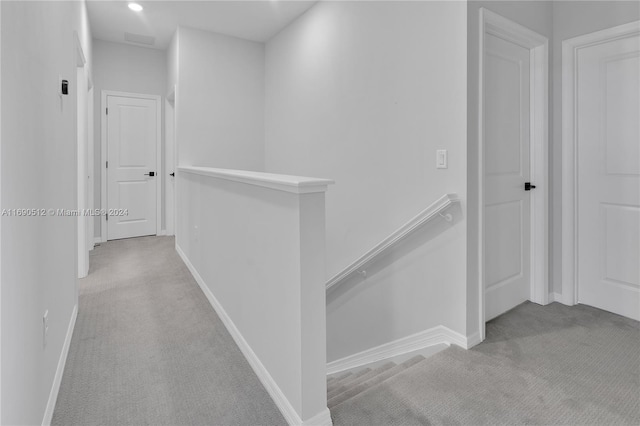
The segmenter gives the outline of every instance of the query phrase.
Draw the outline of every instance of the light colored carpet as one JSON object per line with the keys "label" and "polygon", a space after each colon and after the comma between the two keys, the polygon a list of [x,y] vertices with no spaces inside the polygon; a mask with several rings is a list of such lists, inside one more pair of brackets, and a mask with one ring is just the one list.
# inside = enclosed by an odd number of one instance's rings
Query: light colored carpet
{"label": "light colored carpet", "polygon": [[530,303],[526,303],[487,324],[487,340],[469,352],[453,346],[409,368],[386,381],[334,407],[331,412],[335,425],[369,425],[494,424],[514,425],[525,424],[564,424],[583,425],[640,424],[640,328],[638,322],[586,306],[568,307],[555,303],[544,307]]}
{"label": "light colored carpet", "polygon": [[91,253],[91,269],[88,277],[80,281],[79,313],[53,418],[52,425],[282,425],[286,422],[250,367],[174,249],[174,239],[170,237],[145,237],[109,242],[98,247]]}
{"label": "light colored carpet", "polygon": [[[146,237],[106,243],[92,251],[90,276],[80,282],[79,314],[53,418],[53,425],[282,425],[286,423],[173,248],[173,237]],[[514,424],[640,424],[640,326],[637,322],[585,306],[567,307],[556,303],[543,307],[528,302],[487,324],[487,340],[469,352],[455,346],[412,365],[378,383],[367,375],[329,379],[332,387],[370,382],[372,386],[355,393],[336,393],[331,411],[335,426],[345,425]]]}

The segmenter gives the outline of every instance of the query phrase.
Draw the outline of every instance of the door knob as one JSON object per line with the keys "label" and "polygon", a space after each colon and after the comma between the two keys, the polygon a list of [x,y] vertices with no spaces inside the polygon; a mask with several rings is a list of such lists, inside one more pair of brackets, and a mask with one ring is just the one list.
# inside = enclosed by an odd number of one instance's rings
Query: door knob
{"label": "door knob", "polygon": [[173,172],[171,173],[170,174],[171,177],[175,177],[175,173]]}
{"label": "door knob", "polygon": [[146,174],[143,175],[147,176],[151,176],[151,177],[155,176],[155,172],[152,171]]}
{"label": "door knob", "polygon": [[535,185],[531,185],[531,183],[529,182],[525,182],[524,189],[526,191],[530,191],[531,189],[535,189],[536,187]]}

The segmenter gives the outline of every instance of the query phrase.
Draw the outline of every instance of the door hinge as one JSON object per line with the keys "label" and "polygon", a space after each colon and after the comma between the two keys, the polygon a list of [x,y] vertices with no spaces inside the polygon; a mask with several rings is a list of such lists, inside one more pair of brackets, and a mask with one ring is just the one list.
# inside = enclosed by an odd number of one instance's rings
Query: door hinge
{"label": "door hinge", "polygon": [[106,115],[108,115],[108,108],[106,108]]}
{"label": "door hinge", "polygon": [[108,222],[109,217],[108,213],[106,213],[106,219]]}
{"label": "door hinge", "polygon": [[108,168],[108,161],[106,161],[106,168]]}

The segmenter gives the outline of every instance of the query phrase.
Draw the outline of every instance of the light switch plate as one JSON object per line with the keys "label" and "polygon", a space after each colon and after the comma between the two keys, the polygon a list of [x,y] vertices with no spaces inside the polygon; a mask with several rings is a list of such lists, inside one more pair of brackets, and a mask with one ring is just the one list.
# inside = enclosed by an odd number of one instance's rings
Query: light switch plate
{"label": "light switch plate", "polygon": [[436,167],[439,169],[444,169],[448,168],[448,159],[447,150],[443,149],[436,151]]}
{"label": "light switch plate", "polygon": [[48,318],[49,313],[46,309],[43,315],[43,347],[46,348],[48,341],[49,321],[49,316]]}

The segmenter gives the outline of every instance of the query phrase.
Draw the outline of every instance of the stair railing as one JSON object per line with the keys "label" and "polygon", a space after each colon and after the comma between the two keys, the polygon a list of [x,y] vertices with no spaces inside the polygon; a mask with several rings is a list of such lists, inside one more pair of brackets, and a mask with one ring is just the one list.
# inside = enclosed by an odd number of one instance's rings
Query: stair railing
{"label": "stair railing", "polygon": [[326,286],[327,291],[337,288],[341,283],[346,281],[356,274],[366,277],[367,267],[386,255],[391,250],[410,235],[415,232],[428,222],[437,219],[442,219],[448,222],[453,222],[453,217],[452,213],[446,211],[453,205],[460,202],[456,194],[445,194],[402,226],[344,269],[327,281]]}

